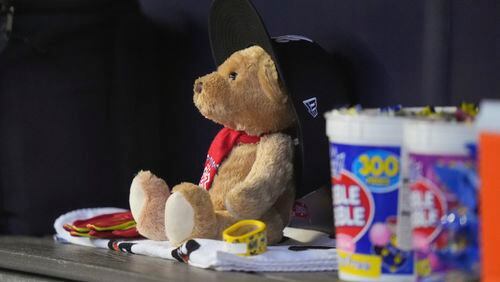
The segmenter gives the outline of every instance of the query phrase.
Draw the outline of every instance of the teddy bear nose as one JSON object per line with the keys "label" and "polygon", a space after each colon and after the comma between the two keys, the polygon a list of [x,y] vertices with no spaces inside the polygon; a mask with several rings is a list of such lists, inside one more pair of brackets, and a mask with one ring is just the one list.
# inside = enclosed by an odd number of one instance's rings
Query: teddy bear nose
{"label": "teddy bear nose", "polygon": [[202,91],[202,87],[203,83],[200,81],[196,83],[195,88],[195,92],[197,93],[201,93]]}

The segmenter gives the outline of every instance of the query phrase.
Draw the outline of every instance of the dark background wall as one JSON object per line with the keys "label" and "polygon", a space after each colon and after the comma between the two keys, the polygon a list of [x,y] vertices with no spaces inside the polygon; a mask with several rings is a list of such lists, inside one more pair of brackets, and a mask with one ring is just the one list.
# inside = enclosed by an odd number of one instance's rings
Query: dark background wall
{"label": "dark background wall", "polygon": [[[77,208],[103,206],[127,207],[129,183],[138,169],[151,169],[172,186],[181,181],[198,181],[207,148],[218,127],[202,117],[192,105],[192,84],[194,79],[214,69],[208,42],[207,19],[210,0],[72,1],[19,1],[14,26],[14,36],[0,59],[0,233],[33,234],[51,233],[51,223],[58,214]],[[349,74],[353,87],[352,95],[362,104],[369,107],[402,103],[406,105],[446,105],[492,97],[500,98],[499,41],[500,2],[493,0],[356,1],[338,0],[254,0],[271,35],[298,34],[312,38],[333,54],[339,55],[346,65],[345,72]]]}

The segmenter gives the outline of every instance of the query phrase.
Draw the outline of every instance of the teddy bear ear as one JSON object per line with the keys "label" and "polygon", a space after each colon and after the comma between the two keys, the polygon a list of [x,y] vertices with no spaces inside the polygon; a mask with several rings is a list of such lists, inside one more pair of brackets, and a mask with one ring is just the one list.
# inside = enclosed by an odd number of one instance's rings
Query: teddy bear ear
{"label": "teddy bear ear", "polygon": [[272,101],[283,104],[287,102],[287,95],[285,94],[280,86],[279,81],[278,74],[274,63],[271,58],[265,58],[259,67],[258,76],[259,82],[262,89],[265,93]]}

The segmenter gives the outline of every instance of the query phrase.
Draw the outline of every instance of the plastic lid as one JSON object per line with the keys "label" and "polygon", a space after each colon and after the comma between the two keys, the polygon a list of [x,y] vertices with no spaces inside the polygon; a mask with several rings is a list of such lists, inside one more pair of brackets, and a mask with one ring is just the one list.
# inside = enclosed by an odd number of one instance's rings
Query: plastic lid
{"label": "plastic lid", "polygon": [[476,120],[478,130],[481,131],[495,132],[500,133],[500,100],[486,100],[481,102],[480,107],[480,111]]}
{"label": "plastic lid", "polygon": [[468,153],[466,145],[476,142],[476,130],[473,124],[469,123],[461,123],[432,120],[406,120],[404,128],[404,144],[409,153],[434,154],[441,154],[464,155]]}
{"label": "plastic lid", "polygon": [[364,112],[353,115],[348,114],[337,111],[331,111],[324,115],[327,120],[326,131],[330,141],[343,144],[363,145],[382,146],[386,145],[401,146],[403,138],[403,118],[394,116],[385,115],[381,115],[378,110],[364,110]]}

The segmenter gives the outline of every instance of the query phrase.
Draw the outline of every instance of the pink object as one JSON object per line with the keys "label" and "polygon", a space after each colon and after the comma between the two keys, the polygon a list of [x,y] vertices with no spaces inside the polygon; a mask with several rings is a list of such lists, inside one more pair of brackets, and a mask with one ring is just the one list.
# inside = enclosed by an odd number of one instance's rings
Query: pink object
{"label": "pink object", "polygon": [[354,253],[356,248],[356,245],[351,236],[343,234],[337,234],[336,239],[336,245],[338,249],[347,252]]}
{"label": "pink object", "polygon": [[423,252],[428,252],[429,250],[430,249],[428,240],[426,235],[418,232],[414,232],[413,235],[413,248],[416,250]]}
{"label": "pink object", "polygon": [[387,225],[383,223],[376,223],[372,225],[372,226],[369,233],[369,238],[372,244],[376,246],[384,246],[388,244],[391,238],[392,234],[392,233]]}
{"label": "pink object", "polygon": [[441,264],[439,259],[436,254],[431,252],[428,256],[428,258],[431,269],[436,270],[434,269],[439,269]]}

